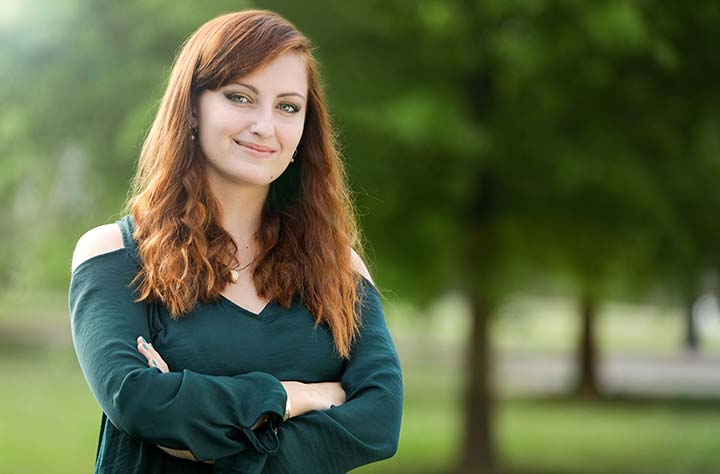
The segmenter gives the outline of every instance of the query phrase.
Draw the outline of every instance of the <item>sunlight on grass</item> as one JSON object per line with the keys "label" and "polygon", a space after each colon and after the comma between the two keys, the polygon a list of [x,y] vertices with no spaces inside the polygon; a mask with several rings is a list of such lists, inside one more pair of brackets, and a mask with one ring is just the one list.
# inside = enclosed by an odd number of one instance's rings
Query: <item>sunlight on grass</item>
{"label": "sunlight on grass", "polygon": [[[650,474],[708,474],[720,472],[720,458],[716,448],[720,433],[720,401],[691,401],[639,399],[592,402],[554,399],[504,399],[499,402],[496,423],[500,458],[507,474],[604,474],[617,473]],[[0,392],[0,442],[3,466],[10,472],[41,473],[92,472],[101,412],[82,375],[69,340],[69,321],[60,295],[39,295],[34,305],[18,305],[0,315],[0,337],[3,327],[58,334],[58,339],[48,347],[26,347],[5,341],[0,352],[3,388]],[[401,355],[405,393],[405,400],[400,447],[394,458],[354,470],[359,473],[449,473],[456,462],[461,431],[462,348],[468,325],[466,309],[461,300],[451,298],[437,303],[419,323],[411,307],[390,304],[387,319]],[[499,348],[506,351],[568,351],[573,345],[576,320],[572,304],[562,300],[524,297],[504,306],[493,329]],[[599,330],[606,350],[634,349],[657,353],[677,351],[678,314],[658,308],[616,304],[605,307]],[[720,345],[711,345],[709,351],[716,351]],[[12,296],[4,295],[5,301],[12,302]]]}
{"label": "sunlight on grass", "polygon": [[[499,442],[504,463],[511,473],[585,473],[592,474],[630,472],[643,474],[668,473],[710,474],[720,472],[720,463],[715,440],[720,439],[720,402],[627,401],[590,403],[581,401],[516,399],[501,401],[497,417]],[[4,382],[0,407],[0,445],[4,447],[3,466],[21,466],[24,473],[69,473],[92,471],[101,412],[87,387],[71,349],[66,350],[38,353],[32,356],[4,354],[0,361]],[[355,470],[368,473],[444,472],[455,463],[459,443],[460,425],[458,373],[447,368],[407,364],[403,367],[406,392],[400,447],[394,458]]]}

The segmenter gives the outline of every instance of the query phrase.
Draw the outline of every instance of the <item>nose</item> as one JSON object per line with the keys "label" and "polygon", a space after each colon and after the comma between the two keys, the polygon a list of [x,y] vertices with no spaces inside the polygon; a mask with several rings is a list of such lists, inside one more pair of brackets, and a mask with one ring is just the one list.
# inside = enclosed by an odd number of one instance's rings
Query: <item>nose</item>
{"label": "nose", "polygon": [[257,114],[253,123],[250,128],[250,132],[261,137],[266,138],[271,137],[273,133],[272,110],[265,110],[264,108],[260,108]]}

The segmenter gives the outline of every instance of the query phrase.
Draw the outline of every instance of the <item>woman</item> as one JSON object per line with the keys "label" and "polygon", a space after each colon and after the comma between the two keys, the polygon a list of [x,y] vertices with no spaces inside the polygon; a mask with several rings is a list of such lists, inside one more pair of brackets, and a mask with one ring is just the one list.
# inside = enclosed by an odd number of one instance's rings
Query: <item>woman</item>
{"label": "woman", "polygon": [[393,456],[397,449],[402,409],[402,380],[398,357],[385,322],[379,294],[358,252],[359,238],[341,160],[336,149],[311,44],[291,23],[274,13],[261,9],[222,15],[201,26],[184,44],[171,71],[167,89],[141,153],[132,193],[121,220],[91,229],[78,240],[73,257],[69,297],[73,340],[82,371],[103,411],[95,472],[166,473],[236,472],[241,473],[343,473],[355,467]]}

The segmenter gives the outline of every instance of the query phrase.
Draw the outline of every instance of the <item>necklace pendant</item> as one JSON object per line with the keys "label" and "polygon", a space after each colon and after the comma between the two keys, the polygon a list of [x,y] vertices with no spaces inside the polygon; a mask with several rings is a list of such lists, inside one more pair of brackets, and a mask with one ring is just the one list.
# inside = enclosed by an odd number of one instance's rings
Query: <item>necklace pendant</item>
{"label": "necklace pendant", "polygon": [[239,278],[239,272],[233,269],[230,272],[231,279],[233,283],[237,282]]}

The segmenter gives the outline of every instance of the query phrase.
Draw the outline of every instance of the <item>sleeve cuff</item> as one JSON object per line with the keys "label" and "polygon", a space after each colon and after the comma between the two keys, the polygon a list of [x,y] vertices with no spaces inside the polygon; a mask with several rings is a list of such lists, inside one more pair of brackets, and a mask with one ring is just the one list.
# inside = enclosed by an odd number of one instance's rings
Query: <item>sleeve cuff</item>
{"label": "sleeve cuff", "polygon": [[272,390],[266,394],[267,397],[263,405],[260,416],[266,413],[268,414],[268,419],[266,424],[260,428],[254,431],[244,426],[243,431],[250,443],[258,452],[269,455],[274,455],[279,448],[280,444],[277,432],[278,427],[282,424],[285,413],[285,409],[288,395],[283,386],[279,385],[277,389]]}
{"label": "sleeve cuff", "polygon": [[273,424],[274,417],[271,415],[266,425],[254,431],[248,428],[242,428],[251,445],[260,453],[268,455],[274,455],[279,448],[279,438],[277,434],[277,426]]}

